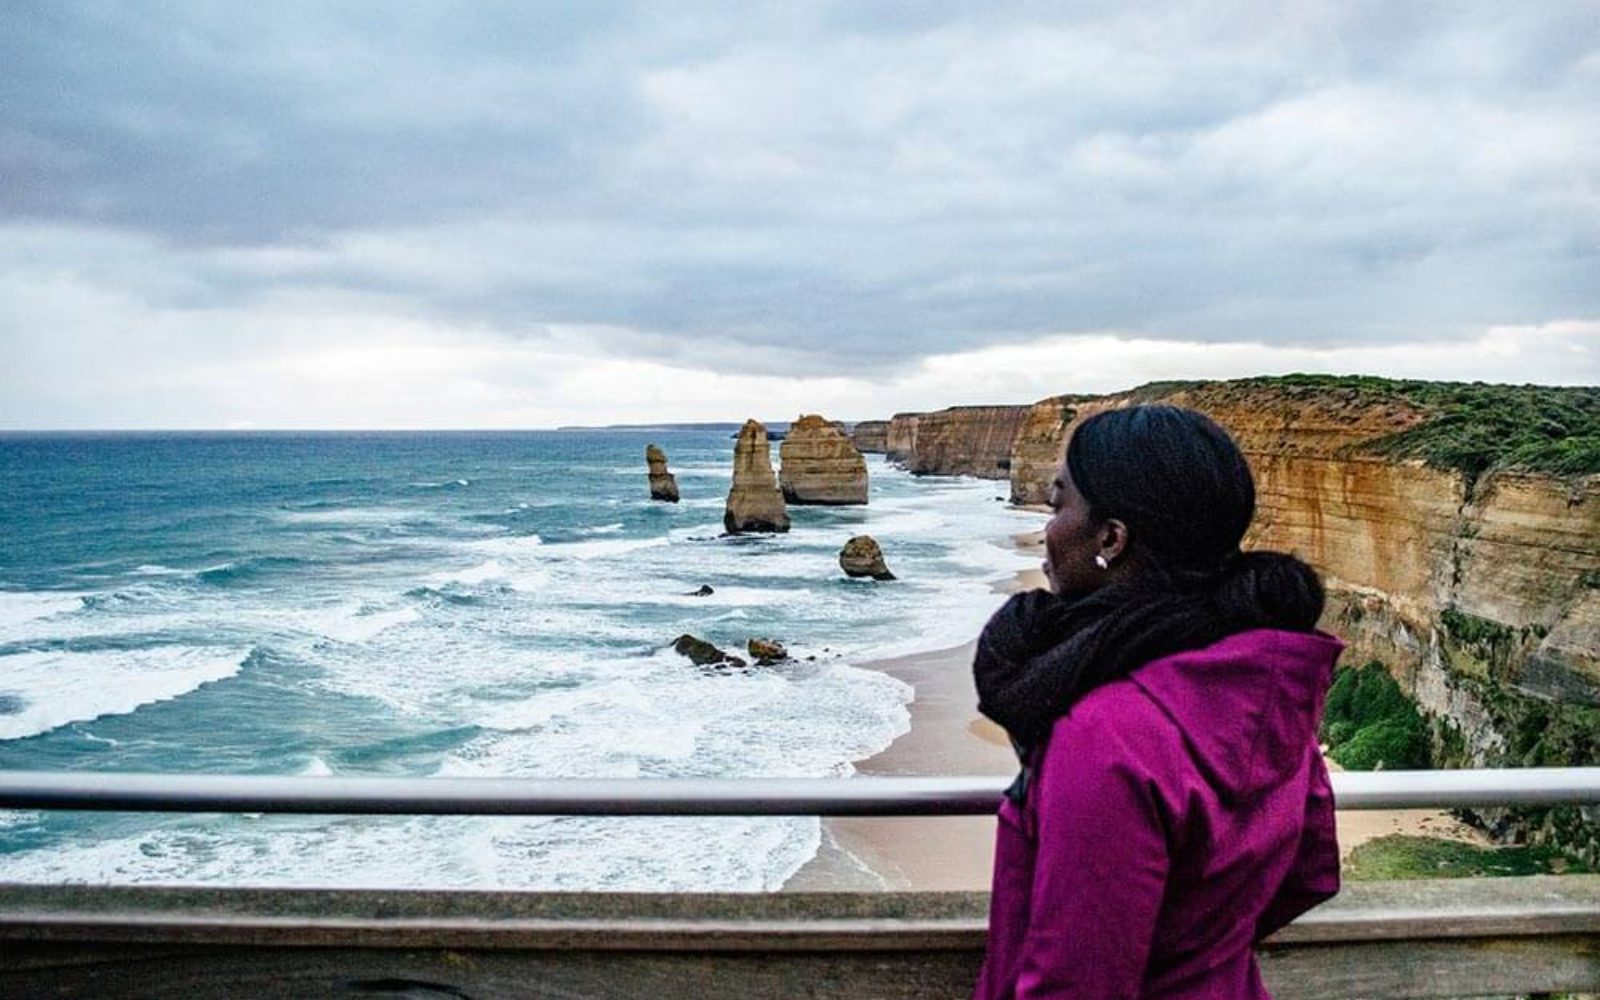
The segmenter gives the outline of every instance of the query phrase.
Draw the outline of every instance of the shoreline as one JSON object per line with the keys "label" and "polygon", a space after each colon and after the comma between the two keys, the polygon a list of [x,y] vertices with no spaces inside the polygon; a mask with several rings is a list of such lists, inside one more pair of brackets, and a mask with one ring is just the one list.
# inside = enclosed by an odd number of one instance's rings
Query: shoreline
{"label": "shoreline", "polygon": [[[823,817],[819,852],[784,883],[780,891],[987,891],[991,883],[995,824],[993,815],[937,817]],[[972,775],[1010,778],[1019,766],[1004,731],[978,713],[970,672],[976,637],[960,645],[859,664],[862,668],[886,673],[912,686],[911,728],[878,753],[855,763],[856,773],[869,776],[929,776]],[[993,585],[994,594],[1009,594],[1045,586],[1042,571],[1031,567]],[[1013,535],[1012,544],[1023,551],[1042,546],[1042,530]]]}
{"label": "shoreline", "polygon": [[[994,816],[823,817],[820,851],[783,884],[782,891],[948,891],[988,889],[991,880]],[[855,764],[857,774],[872,776],[1012,775],[1018,765],[1000,728],[977,715],[969,672],[975,639],[963,645],[864,664],[861,668],[881,671],[912,685],[911,728],[880,752]]]}
{"label": "shoreline", "polygon": [[[995,819],[987,815],[948,817],[823,817],[819,851],[782,884],[780,891],[986,891],[990,888]],[[861,668],[884,672],[911,685],[910,728],[881,751],[854,764],[858,774],[873,776],[1012,776],[1018,765],[1003,730],[978,714],[970,672],[976,637],[964,644],[860,664]],[[1394,834],[1433,837],[1489,845],[1488,837],[1440,809],[1338,811],[1335,818],[1341,861],[1363,843]],[[1030,567],[992,586],[996,594],[1009,594],[1047,586],[1041,569]],[[1040,530],[1017,534],[1011,541],[1020,550],[1043,549],[1043,534]],[[1330,771],[1341,769],[1330,759]]]}

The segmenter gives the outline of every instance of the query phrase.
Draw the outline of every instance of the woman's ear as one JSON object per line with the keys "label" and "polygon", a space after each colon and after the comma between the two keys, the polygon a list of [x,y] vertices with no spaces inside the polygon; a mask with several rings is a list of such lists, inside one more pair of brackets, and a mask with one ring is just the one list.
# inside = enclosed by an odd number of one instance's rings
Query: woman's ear
{"label": "woman's ear", "polygon": [[1101,527],[1099,540],[1100,548],[1099,555],[1103,556],[1109,563],[1114,563],[1126,552],[1130,539],[1127,525],[1118,519],[1108,517]]}

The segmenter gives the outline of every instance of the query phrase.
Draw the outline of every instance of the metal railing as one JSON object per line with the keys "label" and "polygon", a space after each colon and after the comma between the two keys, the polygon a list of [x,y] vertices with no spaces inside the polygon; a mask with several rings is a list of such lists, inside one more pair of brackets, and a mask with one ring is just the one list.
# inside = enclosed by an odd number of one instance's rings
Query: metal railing
{"label": "metal railing", "polygon": [[[319,814],[490,815],[743,815],[878,816],[976,815],[993,813],[1008,779],[989,777],[901,777],[730,779],[574,779],[249,776],[0,771],[0,808],[154,812],[224,812]],[[1332,776],[1338,809],[1351,810],[1600,804],[1600,767],[1337,773]]]}

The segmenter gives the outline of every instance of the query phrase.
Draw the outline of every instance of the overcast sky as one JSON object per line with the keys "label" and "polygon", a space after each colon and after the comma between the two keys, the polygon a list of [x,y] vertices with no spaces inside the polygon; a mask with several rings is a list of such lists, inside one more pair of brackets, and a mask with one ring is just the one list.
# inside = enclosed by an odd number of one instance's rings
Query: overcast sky
{"label": "overcast sky", "polygon": [[806,410],[850,420],[963,403],[1024,402],[1061,392],[1114,390],[1152,379],[1318,371],[1521,382],[1600,384],[1600,8],[1593,3],[1351,2],[1094,4],[844,3],[721,4],[105,3],[9,0],[0,7],[0,427],[531,427],[616,421],[786,419]]}

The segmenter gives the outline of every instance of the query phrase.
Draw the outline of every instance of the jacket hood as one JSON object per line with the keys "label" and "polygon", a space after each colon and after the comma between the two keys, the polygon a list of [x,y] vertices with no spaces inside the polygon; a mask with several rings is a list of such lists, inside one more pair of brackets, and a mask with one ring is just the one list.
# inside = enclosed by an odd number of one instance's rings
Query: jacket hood
{"label": "jacket hood", "polygon": [[1208,647],[1156,659],[1129,676],[1177,724],[1202,772],[1227,800],[1246,800],[1280,783],[1302,764],[1306,744],[1315,738],[1335,662],[1345,645],[1331,634],[1260,629],[1236,634]]}

